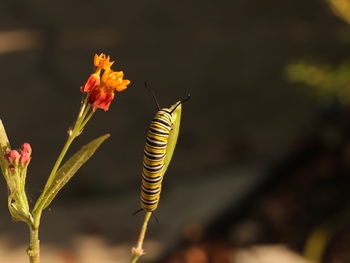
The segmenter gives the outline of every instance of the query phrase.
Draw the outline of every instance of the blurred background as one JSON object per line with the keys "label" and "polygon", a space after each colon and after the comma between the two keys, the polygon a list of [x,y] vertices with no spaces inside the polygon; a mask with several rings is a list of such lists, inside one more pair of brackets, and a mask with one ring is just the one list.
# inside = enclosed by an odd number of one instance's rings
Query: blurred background
{"label": "blurred background", "polygon": [[[350,0],[228,1],[109,1],[45,1],[1,0],[0,5],[0,115],[14,149],[29,141],[33,148],[33,159],[29,168],[27,191],[33,205],[39,195],[51,168],[66,138],[66,131],[75,119],[81,100],[80,88],[92,71],[92,58],[95,53],[106,52],[116,61],[114,69],[123,71],[132,82],[126,91],[119,93],[108,112],[99,111],[70,150],[70,154],[92,139],[106,133],[113,135],[62,191],[43,216],[41,228],[42,261],[52,263],[128,262],[131,248],[136,241],[144,213],[130,215],[138,209],[143,148],[149,124],[157,108],[142,82],[147,81],[164,107],[169,106],[190,92],[193,98],[184,105],[179,139],[172,163],[165,177],[160,205],[156,213],[159,223],[152,219],[149,226],[145,246],[147,253],[139,262],[196,263],[324,262],[337,263],[350,262],[350,212],[349,207],[350,165],[350,61],[348,57],[350,45]],[[7,191],[2,179],[0,195],[0,258],[5,262],[27,263],[25,250],[29,233],[23,223],[13,223],[7,211]]]}

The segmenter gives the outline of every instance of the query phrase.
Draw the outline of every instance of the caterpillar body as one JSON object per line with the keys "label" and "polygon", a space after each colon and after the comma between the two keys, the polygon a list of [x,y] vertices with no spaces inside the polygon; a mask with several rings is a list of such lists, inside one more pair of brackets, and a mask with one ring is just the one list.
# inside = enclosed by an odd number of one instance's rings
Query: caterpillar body
{"label": "caterpillar body", "polygon": [[145,211],[150,212],[154,211],[158,206],[163,177],[164,160],[166,155],[166,149],[169,136],[174,122],[170,109],[164,108],[156,112],[155,116],[151,122],[146,141],[144,152],[142,176],[141,195],[141,206]]}
{"label": "caterpillar body", "polygon": [[168,108],[160,108],[159,104],[153,92],[148,88],[146,82],[145,84],[146,88],[150,91],[156,103],[158,110],[151,122],[147,136],[144,150],[142,175],[141,190],[141,208],[147,212],[152,212],[157,209],[161,192],[163,177],[172,157],[176,144],[180,127],[181,113],[182,108],[181,104],[190,99],[190,93],[186,99],[180,101]]}

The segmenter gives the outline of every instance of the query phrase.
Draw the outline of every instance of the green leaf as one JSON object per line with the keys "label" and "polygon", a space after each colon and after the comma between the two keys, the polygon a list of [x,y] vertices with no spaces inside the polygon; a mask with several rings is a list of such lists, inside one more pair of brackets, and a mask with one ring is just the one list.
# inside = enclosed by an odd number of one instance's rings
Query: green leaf
{"label": "green leaf", "polygon": [[[172,129],[169,136],[166,150],[166,154],[164,158],[164,160],[163,175],[164,175],[169,165],[173,155],[176,145],[179,133],[180,128],[182,105],[180,105],[182,104],[178,105],[174,112],[172,114],[174,121]],[[181,102],[178,102],[171,106],[169,110],[172,111],[176,105]]]}
{"label": "green leaf", "polygon": [[4,154],[3,153],[10,150],[10,144],[7,136],[6,131],[0,118],[0,154]]}
{"label": "green leaf", "polygon": [[111,135],[107,134],[92,141],[88,144],[84,146],[68,160],[61,167],[57,172],[51,184],[47,186],[44,190],[43,194],[39,197],[38,201],[35,206],[34,211],[41,208],[42,210],[49,206],[52,201],[58,193],[63,187],[73,176],[79,169],[83,164],[89,160],[98,148],[106,139]]}
{"label": "green leaf", "polygon": [[6,152],[10,151],[10,143],[6,133],[6,131],[0,118],[0,164],[1,170],[5,176],[6,163],[4,159],[5,158],[1,158]]}

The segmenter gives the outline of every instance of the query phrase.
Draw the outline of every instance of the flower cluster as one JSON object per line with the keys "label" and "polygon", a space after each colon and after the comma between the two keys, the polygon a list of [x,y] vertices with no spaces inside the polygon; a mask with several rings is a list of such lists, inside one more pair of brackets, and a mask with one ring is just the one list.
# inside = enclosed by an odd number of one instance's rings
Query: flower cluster
{"label": "flower cluster", "polygon": [[110,57],[102,53],[99,55],[95,54],[94,59],[94,65],[96,69],[94,73],[90,75],[84,86],[80,87],[81,91],[87,93],[89,102],[93,105],[93,111],[95,111],[99,108],[107,111],[111,103],[115,96],[115,91],[120,92],[127,88],[131,81],[124,79],[123,80],[124,74],[122,71],[118,72],[112,70],[111,67],[114,63],[114,61],[110,61]]}
{"label": "flower cluster", "polygon": [[6,181],[9,193],[8,198],[8,207],[13,220],[18,221],[22,221],[27,222],[29,225],[32,219],[29,210],[29,206],[27,198],[25,191],[25,187],[27,168],[31,160],[32,149],[29,143],[24,143],[19,150],[12,150],[10,149],[2,154],[0,159],[1,161],[1,168],[3,172],[4,177]]}
{"label": "flower cluster", "polygon": [[30,162],[31,158],[32,149],[29,143],[25,143],[21,146],[20,150],[12,150],[6,153],[5,154],[4,156],[7,161],[9,164],[9,169],[11,170],[13,170],[18,166],[24,167],[28,166],[29,162]]}

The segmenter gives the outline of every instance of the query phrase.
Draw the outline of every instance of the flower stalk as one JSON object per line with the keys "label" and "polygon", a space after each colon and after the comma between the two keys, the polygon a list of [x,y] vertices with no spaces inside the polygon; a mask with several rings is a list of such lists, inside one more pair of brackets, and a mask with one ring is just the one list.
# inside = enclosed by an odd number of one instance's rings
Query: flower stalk
{"label": "flower stalk", "polygon": [[149,220],[152,214],[152,212],[146,212],[143,224],[142,225],[139,235],[138,241],[137,242],[136,247],[133,247],[131,251],[132,255],[130,262],[131,263],[136,263],[139,258],[140,257],[145,254],[144,250],[143,249],[143,244],[147,228]]}
{"label": "flower stalk", "polygon": [[[90,104],[87,102],[87,98],[85,98],[83,102],[79,113],[76,121],[73,128],[68,131],[68,136],[67,140],[58,157],[50,174],[45,187],[51,184],[55,175],[63,160],[70,146],[76,137],[78,137],[81,133],[83,128],[91,117],[92,115],[85,119],[86,116],[89,112],[91,108]],[[84,125],[81,124],[84,122]]]}
{"label": "flower stalk", "polygon": [[[68,150],[75,138],[81,134],[83,128],[91,118],[93,114],[90,104],[88,102],[87,98],[85,98],[82,103],[78,116],[72,129],[69,130],[68,135],[66,142],[61,151],[52,169],[44,189],[49,189],[49,187],[52,183],[54,179],[58,169],[60,167],[63,160]],[[46,203],[45,197],[47,192],[44,190],[40,197],[39,197],[33,210],[33,224],[29,225],[30,235],[30,245],[28,250],[28,254],[31,263],[40,263],[40,246],[39,233],[40,221],[42,213]],[[86,118],[87,114],[89,116]]]}
{"label": "flower stalk", "polygon": [[40,248],[39,231],[39,227],[35,227],[33,224],[29,226],[30,236],[30,242],[29,247],[27,251],[30,261],[30,263],[40,263]]}

